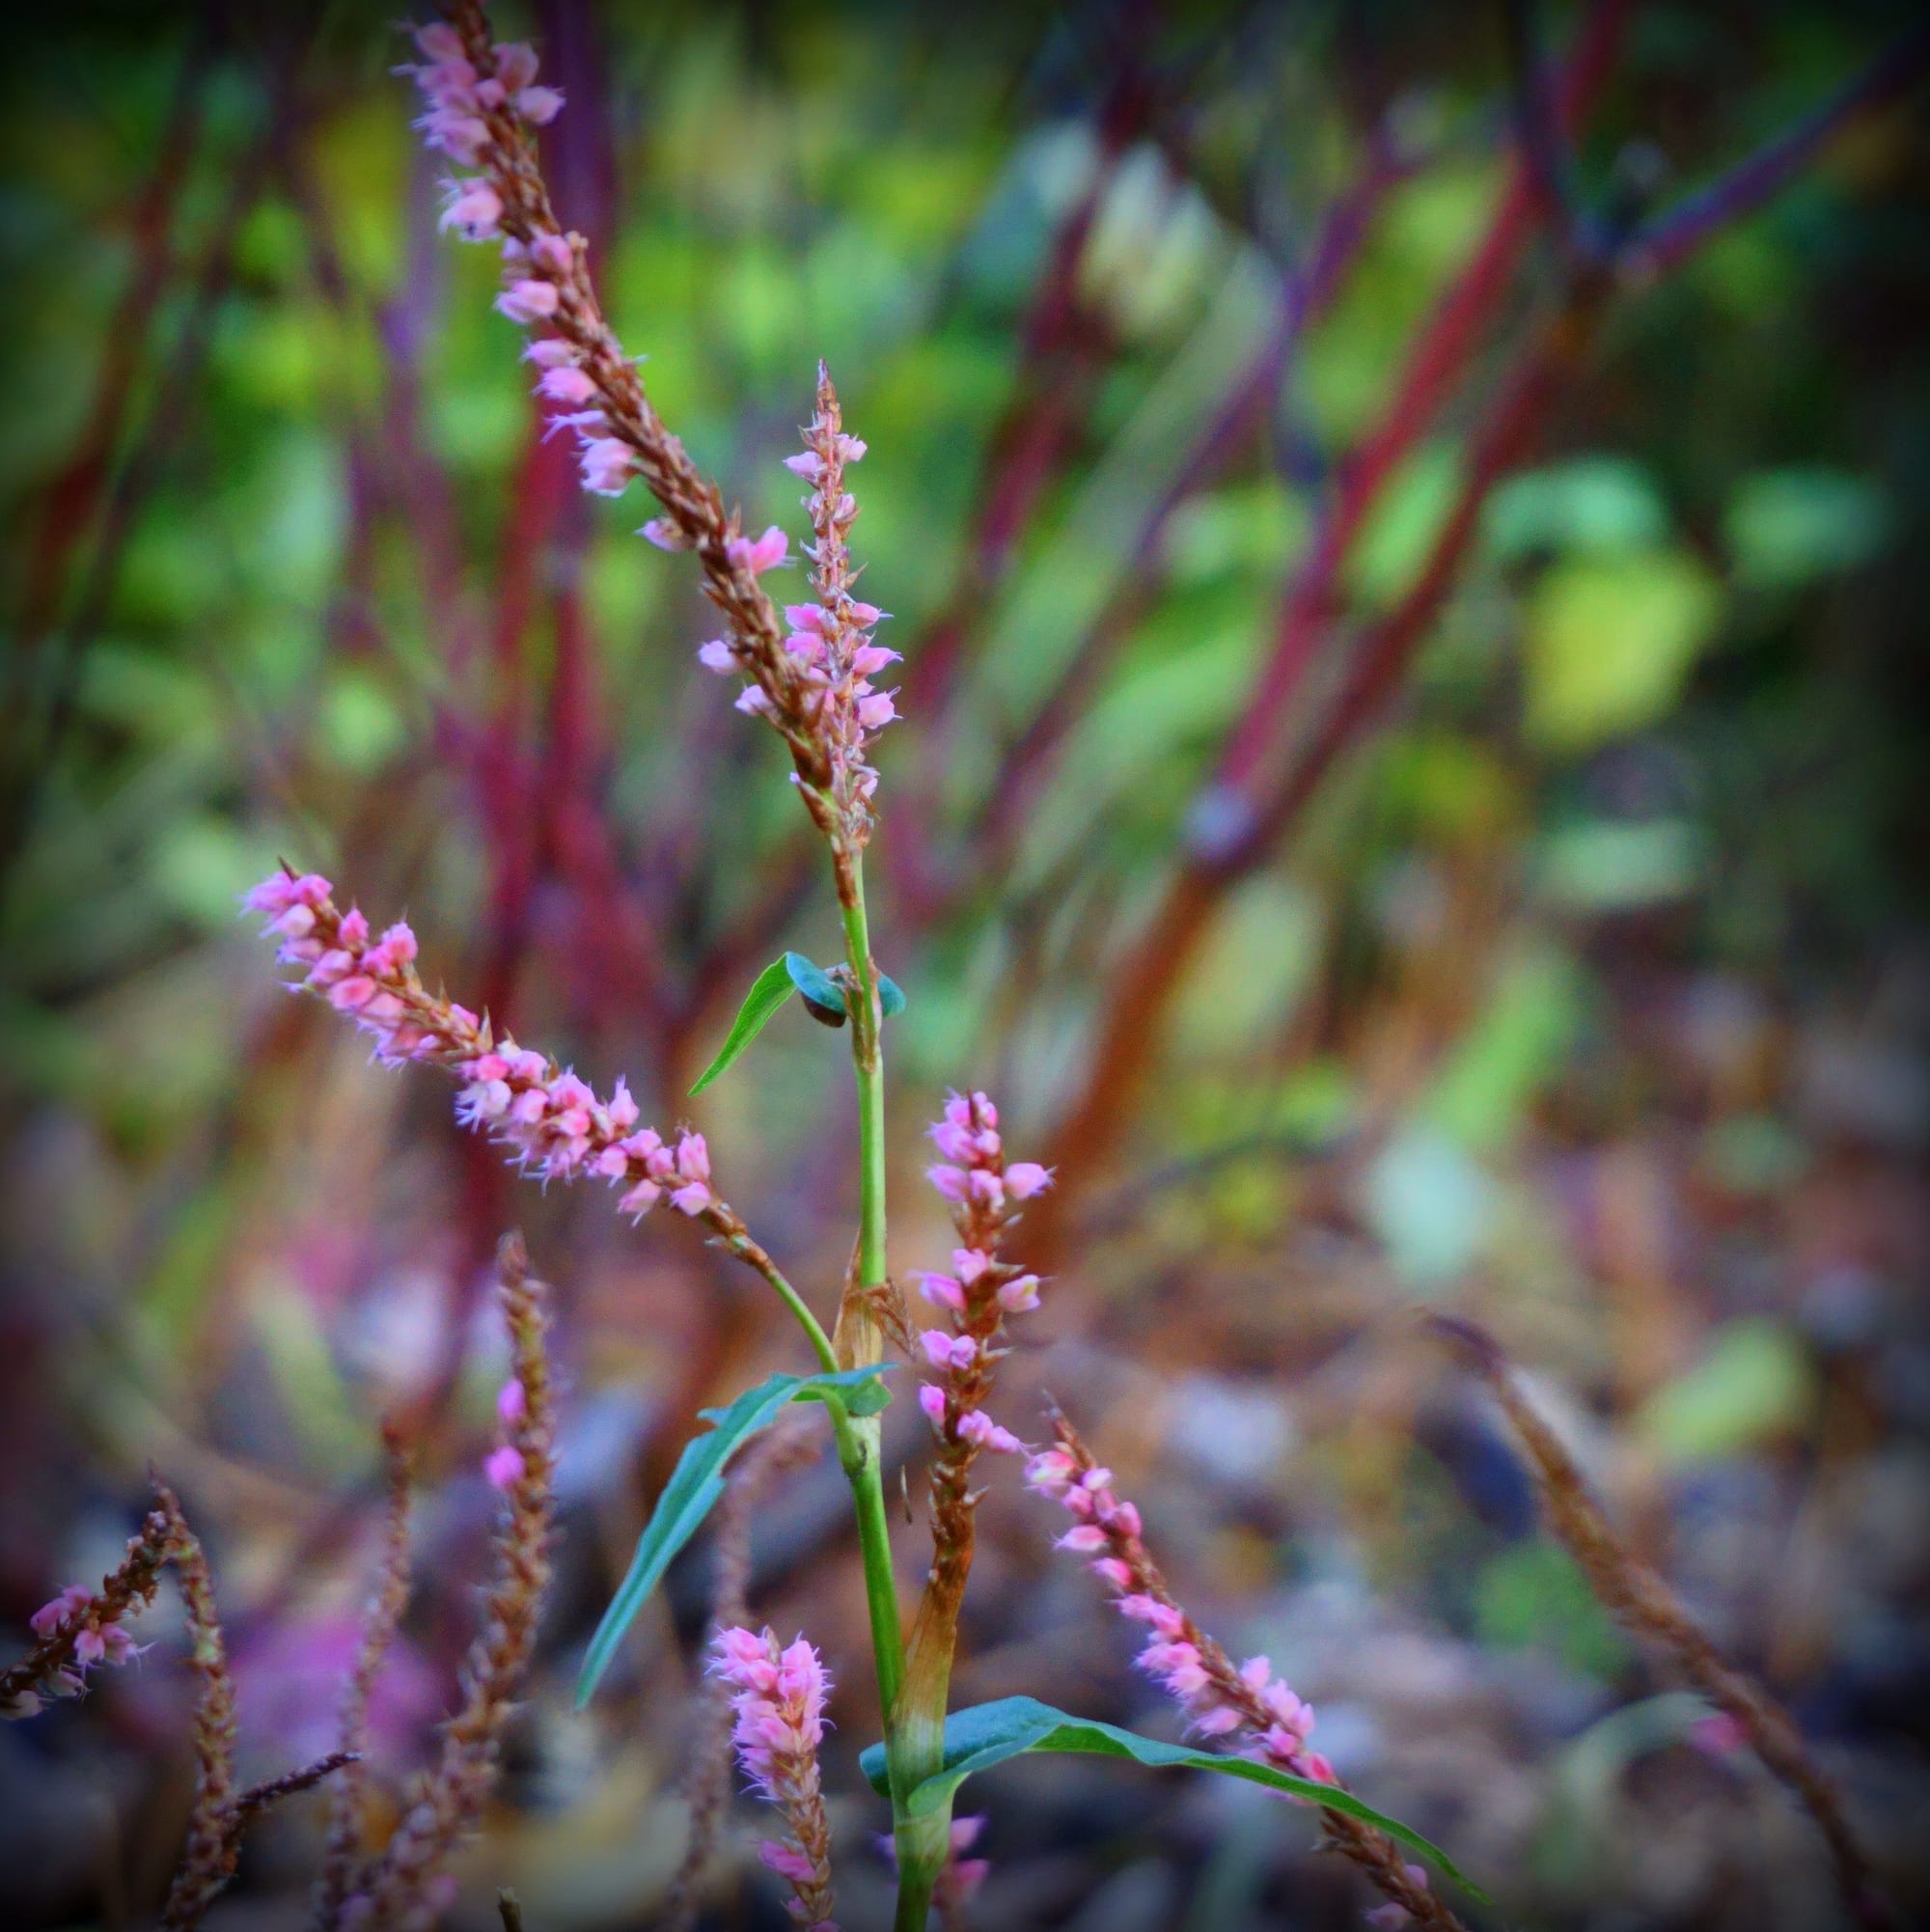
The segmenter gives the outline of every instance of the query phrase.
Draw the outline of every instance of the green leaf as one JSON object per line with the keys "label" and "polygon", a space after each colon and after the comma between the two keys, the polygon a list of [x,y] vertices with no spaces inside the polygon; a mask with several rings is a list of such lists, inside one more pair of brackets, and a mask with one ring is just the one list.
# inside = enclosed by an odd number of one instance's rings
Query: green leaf
{"label": "green leaf", "polygon": [[856,1414],[872,1414],[890,1400],[876,1380],[895,1364],[878,1364],[856,1369],[806,1378],[780,1372],[736,1398],[727,1409],[699,1412],[715,1426],[687,1444],[640,1539],[629,1569],[591,1642],[578,1682],[575,1705],[584,1708],[614,1656],[618,1644],[675,1558],[699,1529],[725,1490],[724,1468],[740,1445],[770,1424],[790,1401],[836,1399]]}
{"label": "green leaf", "polygon": [[[946,1719],[942,1771],[914,1787],[903,1801],[909,1818],[926,1817],[943,1807],[965,1778],[1026,1753],[1097,1753],[1130,1759],[1153,1768],[1186,1768],[1209,1771],[1259,1783],[1361,1820],[1428,1860],[1476,1898],[1485,1897],[1441,1850],[1419,1834],[1381,1813],[1346,1790],[1289,1775],[1266,1764],[1153,1740],[1111,1725],[1076,1718],[1031,1697],[1015,1696],[952,1713]],[[890,1795],[884,1746],[874,1744],[861,1754],[861,1768],[880,1795]]]}
{"label": "green leaf", "polygon": [[1723,613],[1721,588],[1696,557],[1686,549],[1660,548],[1603,557],[1573,557],[1555,565],[1540,578],[1525,608],[1526,725],[1535,744],[1562,753],[1588,752],[1618,736],[1650,727],[1673,708]]}
{"label": "green leaf", "polygon": [[881,1016],[889,1018],[902,1011],[907,1004],[906,997],[900,987],[887,976],[880,974],[877,980]]}
{"label": "green leaf", "polygon": [[792,983],[805,1000],[813,1016],[835,1026],[841,1026],[848,1015],[843,991],[824,971],[803,955],[789,951],[784,956],[783,964]]}
{"label": "green leaf", "polygon": [[718,1078],[747,1048],[790,995],[794,984],[786,957],[773,961],[758,975],[742,1003],[724,1044],[689,1091],[693,1097]]}

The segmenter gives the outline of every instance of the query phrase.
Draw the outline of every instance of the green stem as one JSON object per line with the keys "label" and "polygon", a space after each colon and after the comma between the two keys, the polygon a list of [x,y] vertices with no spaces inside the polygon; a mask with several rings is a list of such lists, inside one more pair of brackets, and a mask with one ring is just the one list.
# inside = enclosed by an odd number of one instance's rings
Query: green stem
{"label": "green stem", "polygon": [[757,1242],[742,1234],[728,1234],[724,1240],[731,1252],[758,1271],[778,1295],[804,1330],[822,1368],[829,1373],[837,1372],[840,1366],[832,1340],[806,1303]]}
{"label": "green stem", "polygon": [[[878,1423],[871,1420],[870,1453],[858,1471],[845,1464],[856,1498],[880,1684],[899,1872],[895,1932],[925,1932],[933,1891],[950,1852],[949,1807],[934,1817],[913,1821],[903,1808],[910,1788],[936,1768],[928,1716],[902,1708],[905,1653],[890,1554],[878,1451]],[[856,1266],[861,1288],[878,1287],[888,1281],[884,1084],[877,972],[871,956],[861,861],[853,858],[841,894],[850,982],[847,997],[859,1103],[861,1183],[861,1219]],[[875,1323],[854,1309],[845,1317],[863,1324],[842,1339],[851,1364],[878,1359],[883,1345]]]}
{"label": "green stem", "polygon": [[889,1526],[881,1476],[881,1425],[876,1418],[850,1418],[839,1404],[832,1411],[841,1463],[851,1488],[859,1534],[881,1709],[888,1734],[892,1714],[902,1685],[905,1657],[900,1614],[892,1560]]}
{"label": "green stem", "polygon": [[861,864],[853,864],[853,900],[842,908],[848,965],[855,983],[850,1001],[853,1059],[858,1087],[860,1115],[861,1211],[858,1264],[861,1285],[880,1286],[887,1279],[886,1199],[884,1093],[876,970],[871,958]]}

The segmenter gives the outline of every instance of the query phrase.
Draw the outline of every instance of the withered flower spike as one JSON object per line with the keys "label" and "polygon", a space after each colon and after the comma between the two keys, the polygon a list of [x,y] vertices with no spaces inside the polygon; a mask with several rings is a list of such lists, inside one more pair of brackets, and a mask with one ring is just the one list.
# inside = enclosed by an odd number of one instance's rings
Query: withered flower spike
{"label": "withered flower spike", "polygon": [[314,1788],[336,1772],[360,1763],[360,1753],[339,1750],[300,1769],[253,1786],[236,1797],[228,1813],[228,1828],[231,1837],[238,1842],[262,1812],[286,1799]]}
{"label": "withered flower spike", "polygon": [[363,1863],[363,1810],[367,1780],[362,1767],[369,1742],[369,1713],[375,1684],[408,1601],[410,1588],[409,1530],[413,1466],[400,1428],[390,1423],[383,1431],[388,1466],[387,1503],[382,1551],[364,1615],[355,1663],[343,1695],[339,1722],[340,1753],[350,1770],[334,1787],[321,1870],[316,1885],[313,1923],[322,1932],[334,1932],[347,1898],[359,1881]]}
{"label": "withered flower spike", "polygon": [[549,1290],[530,1273],[521,1240],[511,1234],[498,1249],[499,1296],[510,1336],[517,1401],[499,1405],[504,1450],[515,1458],[500,1483],[505,1506],[494,1541],[495,1574],[483,1605],[482,1626],[463,1666],[461,1706],[446,1725],[436,1766],[418,1780],[400,1827],[347,1903],[344,1916],[391,1932],[426,1932],[435,1918],[434,1882],[476,1828],[497,1774],[503,1735],[534,1650],[538,1618],[550,1577],[548,1550],[554,1506],[554,1398],[545,1342]]}
{"label": "withered flower spike", "polygon": [[184,1854],[162,1912],[163,1932],[192,1932],[234,1871],[239,1840],[231,1826],[235,1798],[234,1763],[238,1725],[235,1694],[207,1559],[171,1489],[156,1480],[156,1504],[168,1524],[167,1559],[176,1571],[187,1617],[191,1666],[202,1681],[194,1726],[196,1783]]}
{"label": "withered flower spike", "polygon": [[1617,1535],[1569,1452],[1529,1401],[1503,1347],[1488,1331],[1466,1317],[1429,1316],[1431,1329],[1486,1383],[1527,1451],[1552,1532],[1575,1559],[1599,1601],[1625,1629],[1664,1652],[1689,1680],[1742,1728],[1757,1754],[1808,1812],[1828,1843],[1840,1893],[1859,1923],[1878,1927],[1895,1922],[1872,1881],[1869,1863],[1850,1824],[1839,1793],[1810,1753],[1797,1724],[1768,1691],[1726,1660],[1659,1574],[1635,1556]]}

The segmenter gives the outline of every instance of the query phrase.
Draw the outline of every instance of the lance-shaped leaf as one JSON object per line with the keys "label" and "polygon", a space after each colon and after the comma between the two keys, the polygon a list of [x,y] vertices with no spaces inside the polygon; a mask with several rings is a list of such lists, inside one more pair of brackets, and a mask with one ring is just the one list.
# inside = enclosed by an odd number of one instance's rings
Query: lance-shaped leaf
{"label": "lance-shaped leaf", "polygon": [[[1208,1771],[1258,1783],[1360,1820],[1424,1858],[1477,1898],[1483,1896],[1438,1846],[1340,1788],[1290,1775],[1267,1764],[1151,1739],[1115,1725],[1071,1716],[1029,1697],[1012,1697],[951,1713],[945,1722],[943,1770],[914,1787],[905,1797],[905,1811],[912,1820],[927,1816],[944,1806],[966,1778],[1025,1753],[1065,1753],[1111,1755],[1156,1768],[1183,1768]],[[862,1753],[860,1766],[880,1795],[890,1795],[885,1748],[874,1744]]]}
{"label": "lance-shaped leaf", "polygon": [[687,1444],[639,1541],[631,1565],[591,1642],[577,1686],[576,1702],[579,1710],[588,1702],[615,1654],[617,1646],[672,1560],[697,1532],[725,1490],[725,1467],[739,1446],[771,1423],[790,1401],[838,1401],[853,1413],[873,1414],[890,1400],[878,1378],[896,1364],[876,1364],[854,1369],[806,1378],[780,1372],[736,1398],[728,1408],[699,1412],[715,1426]]}
{"label": "lance-shaped leaf", "polygon": [[731,1066],[776,1013],[795,988],[786,956],[774,961],[758,976],[742,1003],[729,1034],[719,1052],[689,1090],[692,1096],[702,1091]]}

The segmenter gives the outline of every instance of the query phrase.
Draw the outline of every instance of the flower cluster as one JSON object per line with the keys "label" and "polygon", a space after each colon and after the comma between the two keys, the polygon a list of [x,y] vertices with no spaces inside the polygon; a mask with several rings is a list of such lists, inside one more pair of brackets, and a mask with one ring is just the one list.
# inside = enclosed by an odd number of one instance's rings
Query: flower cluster
{"label": "flower cluster", "polygon": [[730,1687],[734,1744],[740,1765],[764,1798],[782,1809],[791,1841],[766,1841],[759,1846],[760,1861],[789,1883],[794,1894],[787,1907],[793,1918],[813,1932],[834,1932],[828,1826],[819,1784],[817,1754],[824,1728],[822,1710],[832,1684],[815,1649],[801,1637],[782,1649],[768,1627],[759,1634],[736,1625],[718,1632],[711,1670]]}
{"label": "flower cluster", "polygon": [[[877,689],[871,680],[900,654],[872,641],[870,632],[887,614],[852,594],[858,572],[852,567],[847,538],[859,506],[844,485],[844,468],[865,456],[866,442],[842,429],[841,405],[825,366],[819,363],[815,412],[800,454],[785,460],[787,468],[813,485],[803,502],[813,530],[812,585],[816,600],[784,607],[788,630],[783,645],[800,669],[815,731],[829,761],[830,781],[823,797],[806,800],[841,857],[856,853],[868,842],[877,774],[868,761],[868,741],[896,717],[894,693]],[[703,646],[699,660],[719,675],[742,674],[752,678],[738,699],[738,708],[754,715],[771,713],[773,699],[757,677],[757,667],[726,637]],[[662,539],[654,523],[644,534]]]}
{"label": "flower cluster", "polygon": [[[526,1459],[512,1441],[505,1439],[484,1460],[484,1473],[491,1485],[500,1491],[510,1492],[526,1476]],[[527,1413],[527,1393],[520,1378],[512,1376],[499,1392],[496,1407],[499,1422],[510,1432]]]}
{"label": "flower cluster", "polygon": [[947,1459],[967,1463],[979,1448],[1016,1453],[1025,1447],[1009,1431],[993,1422],[982,1407],[994,1366],[1006,1351],[998,1346],[1006,1316],[1038,1308],[1040,1280],[999,1257],[998,1244],[1020,1203],[1050,1184],[1050,1172],[1034,1163],[1005,1163],[996,1106],[983,1092],[950,1095],[943,1118],[929,1130],[947,1163],[930,1169],[930,1179],[950,1203],[961,1245],[952,1254],[952,1273],[927,1272],[920,1278],[921,1294],[944,1314],[946,1326],[927,1329],[918,1339],[920,1348],[943,1379],[921,1387],[920,1403],[947,1449],[966,1451]]}
{"label": "flower cluster", "polygon": [[[1243,1754],[1313,1782],[1343,1788],[1330,1761],[1309,1746],[1314,1713],[1272,1670],[1268,1659],[1257,1655],[1240,1666],[1177,1605],[1142,1539],[1143,1523],[1137,1506],[1115,1494],[1111,1470],[1099,1465],[1065,1418],[1054,1416],[1055,1445],[1033,1459],[1027,1471],[1027,1482],[1077,1519],[1056,1545],[1089,1558],[1089,1567],[1114,1592],[1122,1615],[1147,1631],[1137,1663],[1188,1711],[1192,1729],[1204,1737],[1243,1737]],[[1392,1839],[1343,1813],[1328,1809],[1322,1812],[1330,1842],[1367,1873],[1389,1901],[1375,1923],[1398,1924],[1410,1918],[1429,1926],[1454,1927],[1459,1921],[1432,1895],[1424,1869],[1405,1863]]]}
{"label": "flower cluster", "polygon": [[788,538],[779,527],[749,537],[656,414],[630,359],[603,317],[580,235],[563,230],[538,166],[533,131],[561,110],[561,95],[534,84],[535,56],[521,44],[494,44],[478,0],[455,0],[449,20],[416,31],[427,64],[409,66],[429,105],[419,124],[431,147],[482,172],[450,181],[442,224],[473,240],[500,243],[506,276],[495,305],[505,317],[536,332],[524,352],[537,371],[536,392],[552,410],[552,423],[576,436],[583,486],[614,498],[641,476],[665,511],[640,532],[665,549],[695,551],[704,573],[706,593],[724,616],[731,666],[751,676],[756,705],[786,739],[808,803],[833,786],[834,772],[819,689],[785,643],[785,626],[758,578],[788,560]]}
{"label": "flower cluster", "polygon": [[78,1697],[86,1688],[86,1670],[96,1665],[123,1667],[151,1647],[137,1645],[114,1617],[117,1614],[85,1586],[71,1584],[31,1616],[30,1627],[37,1640],[65,1640],[70,1647],[70,1660],[48,1670],[35,1689],[18,1692],[4,1715],[18,1719],[37,1714],[44,1697]]}
{"label": "flower cluster", "polygon": [[284,870],[245,894],[243,907],[268,916],[267,932],[280,938],[279,960],[307,969],[298,985],[322,997],[374,1038],[376,1058],[387,1063],[421,1062],[445,1067],[462,1081],[456,1118],[511,1149],[521,1166],[549,1179],[593,1175],[622,1187],[620,1210],[641,1217],[661,1200],[730,1235],[735,1219],[711,1187],[708,1149],[701,1134],[684,1132],[670,1144],[652,1129],[639,1126],[640,1109],[620,1078],[607,1103],[571,1071],[507,1037],[495,1041],[488,1020],[424,987],[416,970],[417,941],[408,925],[397,922],[376,938],[360,909],[338,910],[327,878]]}
{"label": "flower cluster", "polygon": [[148,1646],[137,1646],[123,1626],[124,1619],[152,1602],[169,1547],[167,1522],[155,1511],[127,1544],[122,1562],[97,1590],[70,1584],[29,1619],[35,1644],[20,1662],[0,1672],[0,1719],[24,1720],[38,1715],[47,1699],[76,1697],[85,1691],[87,1672],[94,1666],[120,1667],[142,1655]]}
{"label": "flower cluster", "polygon": [[1147,1630],[1138,1664],[1183,1705],[1197,1733],[1213,1738],[1245,1731],[1252,1754],[1295,1775],[1329,1784],[1337,1781],[1331,1763],[1308,1747],[1313,1712],[1274,1673],[1266,1657],[1254,1657],[1236,1670],[1217,1643],[1202,1634],[1172,1599],[1141,1539],[1143,1525],[1138,1507],[1113,1493],[1111,1471],[1095,1463],[1067,1422],[1056,1420],[1057,1445],[1034,1458],[1026,1473],[1029,1484],[1065,1508],[1077,1520],[1056,1545],[1090,1558],[1089,1567],[1116,1593],[1121,1613]]}

